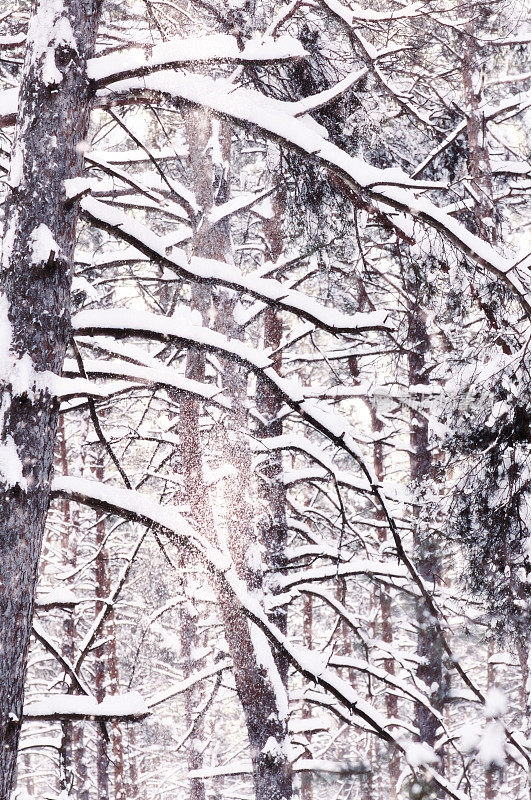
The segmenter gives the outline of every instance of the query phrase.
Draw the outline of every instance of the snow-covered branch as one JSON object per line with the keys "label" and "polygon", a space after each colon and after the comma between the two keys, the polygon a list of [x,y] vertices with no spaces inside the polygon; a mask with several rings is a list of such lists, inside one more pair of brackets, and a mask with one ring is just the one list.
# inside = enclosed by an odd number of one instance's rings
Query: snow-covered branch
{"label": "snow-covered branch", "polygon": [[[84,197],[80,202],[82,216],[131,245],[156,262],[174,270],[187,279],[202,283],[225,286],[250,295],[268,304],[306,319],[323,329],[335,333],[341,332],[356,333],[369,330],[388,330],[386,312],[363,312],[347,315],[335,309],[324,307],[315,299],[295,290],[291,290],[277,280],[245,275],[235,266],[212,259],[192,257],[189,261],[184,251],[174,248],[167,254],[166,243],[146,226],[128,216],[121,211],[92,197]],[[68,189],[71,196],[83,190],[84,182],[70,182]]]}
{"label": "snow-covered branch", "polygon": [[515,269],[515,261],[504,257],[490,244],[478,237],[427,198],[424,191],[430,185],[416,181],[397,168],[381,169],[349,155],[324,137],[321,130],[301,119],[295,118],[288,109],[288,104],[266,97],[255,91],[241,88],[237,89],[228,82],[190,73],[178,74],[164,72],[144,78],[141,82],[134,79],[113,84],[113,92],[127,95],[148,92],[166,95],[193,105],[209,108],[216,113],[239,124],[255,127],[321,165],[340,180],[340,190],[350,196],[392,209],[436,230],[472,260],[502,280],[518,298],[527,313],[531,315],[531,301],[529,294],[531,279],[523,269],[519,276]]}
{"label": "snow-covered branch", "polygon": [[[172,506],[162,506],[148,497],[132,490],[120,489],[82,478],[62,476],[55,479],[52,492],[56,496],[60,496],[140,522],[151,527],[157,526],[176,536],[182,544],[197,550],[211,574],[230,593],[249,619],[261,629],[275,647],[280,650],[295,668],[308,679],[320,686],[342,704],[353,722],[358,718],[368,724],[373,733],[396,746],[403,752],[407,752],[408,743],[396,738],[389,727],[397,724],[397,720],[388,720],[356,693],[348,682],[339,677],[329,668],[325,657],[291,641],[270,621],[257,598],[251,594],[235,570],[228,555],[204,540],[181,516]],[[458,789],[454,789],[443,777],[434,773],[434,780],[453,800],[467,800],[467,796]]]}
{"label": "snow-covered branch", "polygon": [[139,692],[129,692],[121,695],[109,695],[99,703],[95,698],[81,695],[63,694],[50,694],[44,699],[28,703],[24,708],[24,721],[85,720],[114,721],[140,721],[149,715],[149,709]]}

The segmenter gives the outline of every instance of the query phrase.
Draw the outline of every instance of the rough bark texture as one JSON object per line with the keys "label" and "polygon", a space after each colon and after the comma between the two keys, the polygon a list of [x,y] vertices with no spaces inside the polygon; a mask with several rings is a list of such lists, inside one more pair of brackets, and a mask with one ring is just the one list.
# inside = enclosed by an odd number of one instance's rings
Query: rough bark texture
{"label": "rough bark texture", "polygon": [[[69,720],[64,720],[61,725],[62,730],[60,756],[60,791],[69,790],[73,783],[73,727],[75,723]],[[71,537],[72,529],[72,515],[69,501],[65,499],[61,504],[63,519],[63,528],[61,540],[61,545],[63,562],[73,569],[76,564],[76,544],[75,537]],[[69,663],[73,662],[75,646],[75,633],[74,610],[70,612],[66,611],[63,620],[63,639],[62,654]],[[68,475],[68,460],[64,420],[62,417],[59,422],[58,441],[58,457],[59,467],[63,475]],[[69,681],[65,680],[65,692],[70,689]]]}
{"label": "rough bark texture", "polygon": [[[260,537],[265,549],[269,576],[266,589],[274,594],[278,591],[278,582],[275,577],[284,572],[287,566],[287,560],[285,551],[287,539],[286,500],[286,488],[283,479],[282,451],[275,450],[265,455],[260,467],[261,484],[260,488],[262,504],[260,527]],[[257,405],[261,420],[257,431],[259,436],[265,439],[282,435],[283,425],[281,414],[282,402],[272,389],[271,385],[259,377],[257,381]],[[283,247],[282,223],[285,207],[285,203],[281,193],[275,192],[272,217],[264,223],[264,232],[269,248],[269,256],[272,264],[280,258]],[[282,358],[282,351],[278,349],[282,339],[283,326],[281,314],[271,307],[264,310],[264,350],[278,351],[273,360],[275,370],[280,373]],[[287,634],[287,606],[280,606],[270,614],[270,618],[283,634]],[[283,684],[287,687],[288,669],[288,661],[284,655],[276,652],[275,659]]]}
{"label": "rough bark texture", "polygon": [[[108,567],[108,556],[105,544],[106,531],[105,516],[102,515],[96,525],[96,546],[97,554],[94,571],[95,589],[96,597],[102,600],[96,603],[95,612],[96,617],[100,614],[105,600],[109,597],[110,589],[110,579]],[[110,800],[110,786],[109,775],[111,766],[109,755],[109,745],[107,732],[102,726],[98,725],[96,731],[96,775],[99,800]],[[94,685],[96,698],[100,703],[105,697],[108,677],[107,670],[107,646],[103,642],[94,651],[95,660],[94,667]],[[103,466],[98,462],[95,472],[98,481],[103,481]]]}
{"label": "rough bark texture", "polygon": [[[417,669],[417,674],[427,687],[427,694],[433,707],[438,710],[442,710],[444,699],[443,670],[443,651],[435,620],[424,602],[417,603],[417,651],[422,660]],[[419,287],[414,278],[410,287],[411,302],[409,316],[409,385],[426,385],[429,381],[424,359],[429,348],[429,339],[422,308],[418,299]],[[431,470],[432,461],[428,438],[428,423],[425,417],[414,414],[410,437],[410,463],[412,484],[420,491]],[[424,523],[414,525],[414,543],[415,561],[418,571],[428,588],[433,588],[440,579],[440,559],[436,540]],[[415,720],[420,739],[433,747],[436,741],[439,721],[424,705],[416,703]]]}
{"label": "rough bark texture", "polygon": [[[375,406],[372,403],[368,404],[371,417],[372,430],[376,435],[373,457],[374,472],[378,481],[383,482],[385,476],[383,443],[377,438],[382,431],[384,426]],[[392,646],[393,638],[393,628],[392,599],[390,591],[383,585],[378,591],[378,595],[381,623],[381,638],[386,643]],[[399,753],[392,747],[389,751],[388,764],[390,788],[390,800],[397,800],[397,789],[401,770]],[[387,692],[385,696],[387,718],[392,719],[398,718],[398,700],[395,694]],[[384,669],[391,675],[395,675],[395,662],[391,657],[383,660]],[[386,527],[382,526],[379,530],[379,542],[384,549],[388,534]],[[384,515],[382,509],[378,508],[375,514],[378,522],[384,523]]]}
{"label": "rough bark texture", "polygon": [[[259,800],[288,800],[291,796],[291,766],[284,746],[287,733],[287,722],[279,707],[278,687],[272,684],[270,670],[262,663],[263,653],[258,653],[251,632],[250,625],[234,598],[215,586],[218,593],[220,611],[233,662],[236,687],[245,715],[250,745],[256,796]],[[226,416],[220,449],[223,463],[233,468],[233,475],[226,478],[224,484],[226,512],[224,522],[228,546],[237,569],[250,588],[261,589],[261,576],[254,571],[249,560],[249,548],[256,543],[252,524],[253,512],[249,505],[250,453],[245,434],[248,422],[246,409],[247,389],[247,375],[242,369],[228,362],[223,369],[223,385],[234,406],[234,412]],[[207,112],[191,111],[187,118],[187,133],[195,194],[205,216],[194,238],[194,254],[199,256],[224,260],[230,257],[230,236],[226,223],[211,226],[208,221],[208,212],[214,204],[227,199],[228,188],[222,165],[214,165],[208,150],[213,134],[211,121]],[[204,535],[214,541],[216,524],[203,478],[202,445],[199,429],[199,403],[186,397],[180,404],[180,431],[182,474],[196,525]],[[223,289],[213,298],[208,290],[195,288],[192,300],[206,320],[214,304],[215,328],[230,337],[238,335],[232,314],[237,297]],[[187,362],[186,375],[200,380],[204,374],[204,355],[190,352]],[[221,146],[226,163],[230,157],[230,138],[221,136]],[[264,641],[264,648],[270,652],[268,643]]]}
{"label": "rough bark texture", "polygon": [[[11,177],[12,188],[7,200],[0,280],[2,326],[7,312],[12,331],[11,354],[2,352],[1,384],[0,443],[16,449],[24,477],[14,482],[4,475],[0,476],[0,517],[1,523],[0,562],[0,798],[8,798],[13,785],[23,703],[23,693],[39,557],[49,497],[58,406],[48,389],[32,391],[32,380],[14,380],[11,359],[37,372],[50,371],[60,374],[69,334],[70,289],[75,238],[76,210],[65,205],[64,180],[81,174],[82,156],[77,146],[86,136],[90,103],[89,87],[86,77],[86,61],[93,48],[99,13],[99,0],[65,0],[63,13],[72,28],[72,41],[68,44],[57,42],[56,21],[51,3],[40,2],[30,24],[13,151]],[[32,247],[32,233],[41,225],[46,225],[56,245],[50,252],[38,254]],[[3,329],[1,348],[10,347]]]}
{"label": "rough bark texture", "polygon": [[483,90],[484,76],[480,56],[480,50],[476,36],[476,16],[482,9],[471,2],[466,9],[470,19],[465,28],[465,33],[462,37],[463,52],[462,67],[462,76],[467,124],[468,164],[475,200],[473,211],[475,233],[485,240],[494,242],[496,238],[495,210],[493,200],[493,184],[489,153],[486,137],[486,122],[484,109]]}

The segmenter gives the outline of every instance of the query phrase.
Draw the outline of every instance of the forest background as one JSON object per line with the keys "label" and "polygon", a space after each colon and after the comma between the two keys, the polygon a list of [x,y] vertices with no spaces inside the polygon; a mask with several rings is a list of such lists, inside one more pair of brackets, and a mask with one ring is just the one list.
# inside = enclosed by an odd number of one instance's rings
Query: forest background
{"label": "forest background", "polygon": [[495,798],[521,800],[530,796],[530,353],[531,274],[529,122],[531,118],[530,9],[526,2],[381,2],[212,0],[41,0],[33,6],[8,0],[0,14],[0,186],[3,233],[0,292],[0,516],[2,524],[0,571],[0,796],[19,798],[223,800]]}

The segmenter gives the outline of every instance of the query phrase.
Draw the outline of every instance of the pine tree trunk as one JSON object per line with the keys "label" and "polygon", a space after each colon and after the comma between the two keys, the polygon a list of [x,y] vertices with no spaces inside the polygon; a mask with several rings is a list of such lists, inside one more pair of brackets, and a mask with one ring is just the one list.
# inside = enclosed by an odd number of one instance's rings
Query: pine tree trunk
{"label": "pine tree trunk", "polygon": [[[310,650],[313,645],[312,629],[313,617],[313,605],[312,596],[308,594],[303,594],[302,622],[302,644]],[[313,800],[313,776],[311,772],[301,772],[301,783],[300,788],[301,800]],[[311,717],[311,706],[305,702],[302,713],[304,718]],[[312,753],[308,749],[307,756],[311,759]],[[311,736],[308,733],[308,744],[311,740]]]}
{"label": "pine tree trunk", "polygon": [[[66,720],[61,723],[62,730],[60,756],[60,791],[69,790],[73,782],[73,721]],[[70,502],[65,499],[62,503],[63,528],[61,546],[63,562],[71,568],[75,566],[75,542],[71,538],[72,526]],[[73,663],[75,640],[74,612],[65,611],[63,622],[63,640],[62,653],[69,663]],[[59,422],[58,439],[58,457],[62,475],[68,475],[68,464],[64,418],[60,418]],[[70,688],[67,683],[66,689]]]}
{"label": "pine tree trunk", "polygon": [[[108,556],[105,544],[106,527],[104,515],[96,523],[96,543],[97,555],[95,563],[95,593],[100,602],[96,602],[95,617],[101,612],[104,601],[108,598],[110,588],[107,562]],[[109,774],[111,766],[108,749],[109,745],[108,737],[102,726],[98,725],[96,731],[96,774],[98,793],[98,800],[111,800]],[[106,662],[107,657],[105,644],[100,644],[94,651],[95,660],[94,671],[94,677],[95,695],[98,702],[102,702],[106,694],[107,673]],[[95,472],[97,481],[103,481],[103,469],[98,454]]]}
{"label": "pine tree trunk", "polygon": [[[427,687],[427,695],[432,706],[439,711],[443,708],[443,657],[442,646],[435,622],[421,599],[417,605],[417,653],[423,659],[417,669],[417,675]],[[409,287],[410,297],[408,346],[409,386],[426,385],[428,381],[425,359],[429,346],[427,327],[418,298],[419,285],[414,278]],[[424,416],[413,414],[410,437],[410,464],[412,484],[421,492],[424,481],[429,477],[432,461],[428,438],[428,423]],[[428,589],[433,589],[440,580],[440,560],[436,540],[424,524],[416,524],[414,520],[414,544],[415,564]],[[433,747],[436,741],[439,721],[424,705],[416,703],[415,716],[420,740]]]}
{"label": "pine tree trunk", "polygon": [[[122,731],[119,722],[112,722],[110,726],[110,742],[106,741],[102,727],[98,731],[98,784],[101,785],[100,792],[104,798],[110,791],[109,772],[112,766],[114,779],[112,793],[113,800],[126,800],[124,759]],[[116,646],[116,627],[114,611],[112,607],[106,619],[105,631],[107,641],[96,649],[96,663],[95,667],[97,698],[101,702],[107,693],[113,695],[119,693],[119,673]],[[111,590],[111,575],[109,565],[109,553],[106,544],[106,530],[105,519],[101,518],[96,525],[96,544],[98,551],[95,564],[96,596],[103,601],[108,598]],[[96,477],[99,482],[103,482],[104,475],[101,456],[97,456]],[[97,603],[96,615],[102,611],[102,603]],[[109,743],[112,754],[112,762],[108,753]]]}
{"label": "pine tree trunk", "polygon": [[[381,624],[381,632],[382,640],[388,644],[392,644],[393,640],[392,600],[390,591],[383,585],[378,592],[378,596]],[[401,773],[399,753],[390,747],[388,763],[390,790],[390,800],[397,800],[397,787]],[[375,477],[381,483],[384,479],[384,455],[382,441],[375,441],[373,459]],[[385,696],[386,710],[387,717],[391,719],[398,717],[398,700],[395,694],[387,692]],[[376,435],[383,430],[383,424],[373,403],[368,403],[371,419],[372,430]],[[388,658],[383,661],[385,671],[391,675],[395,675],[395,663],[392,658]],[[379,542],[384,548],[387,538],[387,528],[382,526],[379,530]],[[376,512],[377,522],[384,522],[384,512],[379,508]]]}
{"label": "pine tree trunk", "polygon": [[[260,475],[262,479],[260,485],[261,503],[260,538],[264,548],[269,573],[267,589],[274,595],[278,590],[276,577],[285,571],[287,564],[285,550],[287,541],[286,490],[283,480],[282,451],[273,449],[260,464]],[[258,376],[256,390],[257,406],[261,420],[258,426],[258,434],[260,438],[265,439],[283,435],[283,425],[281,415],[282,402],[267,383]],[[270,259],[274,263],[280,258],[283,248],[282,221],[285,209],[284,199],[277,190],[273,204],[273,216],[264,223],[264,232],[269,248]],[[264,349],[276,352],[281,343],[283,328],[281,314],[271,308],[267,308],[263,313],[264,324]],[[285,605],[275,609],[270,615],[271,620],[283,634],[287,634],[287,609]],[[288,661],[282,654],[276,653],[275,660],[283,683],[287,687],[288,671]],[[275,370],[280,373],[282,358],[282,351],[278,351],[273,360]]]}
{"label": "pine tree trunk", "polygon": [[[253,774],[257,800],[290,800],[292,792],[292,774],[287,745],[287,709],[281,708],[280,690],[287,697],[277,684],[282,681],[269,642],[244,616],[233,603],[225,609],[226,620],[225,629],[235,667],[235,682],[245,714],[253,764]],[[247,370],[233,361],[226,360],[222,374],[223,384],[234,405],[234,411],[226,416],[222,448],[222,461],[232,468],[232,472],[224,482],[227,540],[230,551],[237,570],[251,591],[262,592],[262,567],[256,568],[254,554],[260,543],[255,533],[254,510],[251,505],[251,458],[248,435],[249,428]],[[242,338],[242,333],[235,320],[234,309],[238,298],[233,292],[220,289],[216,298],[217,311],[216,328],[230,339]],[[230,157],[230,133],[225,131],[220,134],[221,150],[227,163]],[[223,250],[226,260],[231,260],[230,237],[228,229]],[[287,672],[287,664],[283,661],[284,676]],[[268,666],[263,662],[270,658],[272,663]]]}
{"label": "pine tree trunk", "polygon": [[481,12],[481,5],[470,3],[465,6],[465,13],[470,19],[461,38],[463,51],[462,66],[462,75],[467,126],[467,150],[469,173],[473,186],[475,200],[473,210],[475,233],[485,240],[494,242],[496,238],[495,212],[493,200],[493,183],[489,152],[486,137],[486,123],[484,111],[483,92],[484,75],[480,57],[480,50],[476,37],[476,25],[475,20]]}
{"label": "pine tree trunk", "polygon": [[[485,789],[484,794],[485,800],[492,800],[496,797],[497,789],[496,771],[490,767],[485,774]],[[494,650],[492,640],[489,640],[487,651],[487,667],[486,684],[487,692],[494,687],[495,671],[491,660]]]}
{"label": "pine tree trunk", "polygon": [[[83,158],[77,146],[86,136],[90,106],[89,88],[86,76],[86,60],[93,50],[99,15],[99,0],[65,0],[63,13],[72,28],[72,43],[56,48],[54,5],[41,1],[31,19],[22,80],[16,131],[12,152],[11,189],[6,204],[0,283],[1,349],[10,348],[8,323],[12,331],[11,354],[2,351],[0,443],[12,456],[10,475],[0,476],[0,515],[2,531],[0,557],[0,748],[0,798],[8,798],[13,786],[23,704],[23,693],[39,558],[49,497],[57,419],[57,402],[50,390],[21,385],[21,359],[35,371],[60,373],[69,336],[69,308],[77,210],[65,204],[64,180],[80,175]],[[8,367],[11,357],[19,364],[19,380],[15,380],[15,369]],[[45,38],[50,50],[44,52],[40,44]]]}
{"label": "pine tree trunk", "polygon": [[[531,737],[531,651],[528,644],[517,643],[517,651],[520,664],[521,674],[521,682],[520,699],[523,716],[521,730],[528,741]],[[531,776],[529,771],[520,774],[520,779],[524,786],[524,791],[527,797],[531,798]]]}
{"label": "pine tree trunk", "polygon": [[[256,648],[256,638],[261,635],[258,629],[254,638],[250,624],[232,597],[218,589],[219,606],[233,663],[236,687],[245,714],[253,768],[253,775],[257,800],[288,800],[291,796],[291,766],[286,748],[287,720],[279,706],[278,689]],[[227,513],[224,521],[228,546],[237,569],[250,588],[261,589],[261,579],[249,564],[248,555],[251,547],[256,545],[252,531],[252,510],[249,506],[250,455],[246,434],[248,422],[246,409],[247,391],[247,373],[234,363],[225,362],[223,372],[223,386],[235,409],[226,416],[220,449],[223,463],[234,471],[224,481]],[[195,194],[204,214],[201,226],[194,236],[194,255],[225,260],[230,258],[231,243],[228,227],[225,223],[212,226],[208,221],[208,213],[217,200],[226,200],[228,192],[227,176],[220,173],[218,196],[214,196],[214,165],[209,153],[213,130],[209,113],[202,111],[190,111],[187,117],[187,134]],[[184,398],[180,407],[180,442],[183,480],[196,524],[203,535],[212,538],[215,534],[215,522],[203,477],[202,446],[199,430],[199,404],[190,398]],[[222,289],[213,299],[216,313],[215,328],[229,337],[238,337],[233,314],[236,297]],[[197,379],[204,375],[203,354],[189,353],[186,374]],[[205,319],[210,305],[210,294],[196,287],[193,294]],[[226,164],[230,157],[230,135],[222,132],[219,143]],[[264,639],[262,648],[270,652],[269,643]]]}
{"label": "pine tree trunk", "polygon": [[130,724],[127,729],[127,752],[128,774],[128,785],[127,794],[128,800],[136,800],[140,795],[143,799],[145,796],[145,792],[139,793],[139,777],[138,760],[136,748],[136,741],[135,724]]}
{"label": "pine tree trunk", "polygon": [[[84,722],[78,722],[73,724],[72,741],[72,756],[75,774],[74,793],[75,800],[89,800],[88,754],[85,744],[85,737]],[[74,540],[71,546],[71,563],[72,569],[77,565],[77,537],[72,537]],[[72,530],[79,530],[79,507],[74,507],[72,513]],[[81,473],[85,468],[85,453],[82,449],[81,458]],[[86,433],[88,428],[88,421],[85,421],[86,427],[83,432]],[[66,463],[62,468],[66,470]]]}
{"label": "pine tree trunk", "polygon": [[[186,731],[190,732],[187,745],[187,763],[189,771],[200,769],[203,765],[202,752],[199,746],[204,732],[202,722],[197,720],[197,709],[200,699],[200,688],[196,685],[189,688],[185,693],[185,721]],[[181,658],[183,666],[183,679],[185,680],[192,675],[195,667],[193,656],[193,651],[197,646],[197,628],[194,610],[190,608],[190,599],[181,606],[181,629],[180,633],[181,645]],[[199,778],[190,778],[189,800],[206,800],[205,781]],[[183,580],[188,580],[186,575]]]}

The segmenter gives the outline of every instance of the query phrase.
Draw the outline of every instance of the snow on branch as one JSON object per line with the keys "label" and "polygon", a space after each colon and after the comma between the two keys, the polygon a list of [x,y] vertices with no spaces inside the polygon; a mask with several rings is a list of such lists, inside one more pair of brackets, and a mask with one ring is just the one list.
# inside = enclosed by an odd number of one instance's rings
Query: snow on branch
{"label": "snow on branch", "polygon": [[163,690],[156,695],[150,698],[147,702],[149,709],[152,709],[159,705],[166,702],[174,697],[187,691],[196,684],[208,678],[218,674],[231,667],[231,663],[227,658],[211,666],[206,667],[200,670],[181,681]]}
{"label": "snow on branch", "polygon": [[[365,478],[357,479],[349,472],[339,469],[327,453],[306,437],[293,434],[285,434],[280,436],[261,439],[253,442],[253,449],[265,453],[277,450],[294,450],[299,451],[322,467],[323,471],[314,471],[310,478],[314,479],[325,478],[327,473],[337,484],[361,493],[372,493],[373,485]],[[402,484],[390,481],[374,482],[387,499],[403,502],[412,502],[413,499]],[[292,474],[296,475],[296,471],[287,475]]]}
{"label": "snow on branch", "polygon": [[386,513],[387,520],[391,519],[387,511],[372,469],[367,465],[355,439],[355,432],[342,415],[306,397],[304,389],[299,383],[279,376],[268,353],[258,351],[235,339],[229,339],[222,334],[200,325],[194,325],[189,322],[174,318],[169,318],[147,312],[114,309],[94,311],[82,311],[73,317],[72,326],[76,333],[113,336],[120,338],[127,336],[165,341],[169,339],[181,340],[192,346],[221,354],[237,360],[266,380],[289,407],[300,415],[305,422],[354,459],[361,468],[371,490]]}
{"label": "snow on branch", "polygon": [[[140,522],[148,526],[159,526],[177,537],[182,544],[193,547],[202,557],[206,566],[224,590],[230,593],[246,615],[288,659],[294,668],[315,684],[319,685],[343,705],[351,722],[359,718],[368,724],[370,730],[384,740],[397,746],[401,752],[405,753],[408,743],[391,733],[390,726],[401,726],[400,721],[387,719],[358,695],[350,684],[329,668],[325,657],[291,641],[271,622],[258,599],[250,593],[244,582],[237,574],[229,555],[207,542],[181,516],[175,508],[169,505],[162,506],[151,498],[136,491],[118,488],[80,477],[63,476],[55,478],[51,493]],[[459,790],[454,788],[441,776],[435,773],[433,780],[455,800],[466,800],[467,796]]]}
{"label": "snow on branch", "polygon": [[224,584],[249,618],[263,631],[273,644],[284,652],[296,668],[312,680],[324,686],[353,713],[362,716],[382,738],[393,742],[393,736],[386,728],[387,722],[384,717],[356,694],[350,685],[328,670],[323,656],[293,643],[276,628],[267,617],[259,601],[251,595],[241,578],[237,574],[228,553],[220,550],[195,531],[172,505],[161,505],[150,497],[133,490],[123,489],[80,477],[62,476],[54,478],[51,494],[89,505],[136,521],[150,527],[157,526],[175,535],[182,544],[196,550],[202,558],[207,568]]}
{"label": "snow on branch", "polygon": [[396,579],[403,582],[408,576],[404,566],[393,561],[380,561],[364,558],[351,558],[346,563],[324,565],[319,567],[307,568],[300,571],[290,571],[276,577],[279,587],[284,591],[307,583],[324,581],[328,579],[343,578],[355,575],[366,575],[373,578]]}
{"label": "snow on branch", "polygon": [[[181,375],[174,369],[161,364],[154,368],[116,360],[108,361],[90,359],[84,360],[83,365],[86,373],[94,377],[105,378],[122,378],[142,384],[148,384],[162,387],[192,395],[201,399],[213,402],[222,407],[228,409],[232,406],[215,385],[200,382]],[[62,370],[67,374],[78,375],[78,364],[72,359],[66,359]],[[98,386],[94,386],[91,382],[78,379],[84,382],[80,385],[80,393],[87,383],[91,387],[90,394],[97,394]],[[106,396],[104,387],[100,394]]]}
{"label": "snow on branch", "polygon": [[147,704],[138,692],[133,691],[128,693],[107,696],[100,703],[93,697],[68,694],[50,694],[47,698],[30,703],[24,707],[23,715],[24,721],[59,720],[67,719],[72,720],[91,719],[105,721],[131,721],[144,719],[150,713]]}
{"label": "snow on branch", "polygon": [[394,689],[398,689],[403,696],[419,703],[429,710],[432,715],[438,720],[441,726],[444,722],[442,715],[429,701],[428,694],[430,690],[426,687],[426,694],[420,691],[395,675],[382,668],[376,666],[366,660],[349,656],[332,656],[329,665],[342,668],[351,668],[359,672],[364,673],[379,680],[383,683]]}
{"label": "snow on branch", "polygon": [[[175,69],[195,65],[228,62],[236,64],[256,63],[261,64],[276,63],[304,58],[307,54],[299,40],[287,35],[274,39],[269,36],[256,36],[246,42],[243,50],[239,50],[237,38],[227,34],[214,34],[214,35],[184,39],[176,37],[153,47],[151,57],[147,57],[143,49],[136,48],[90,59],[87,64],[87,75],[97,88],[128,77],[143,76],[155,71],[171,68]],[[18,87],[0,92],[0,126],[14,124],[17,115],[19,96]]]}
{"label": "snow on branch", "polygon": [[347,6],[337,0],[321,0],[322,3],[336,16],[343,20],[349,27],[353,27],[359,22],[371,23],[376,22],[390,22],[395,20],[410,19],[426,15],[426,4],[420,0],[416,0],[410,4],[382,11],[364,8],[356,3],[352,3]]}
{"label": "snow on branch", "polygon": [[[333,333],[345,332],[356,333],[368,330],[385,330],[390,327],[386,322],[387,312],[363,312],[347,315],[335,309],[324,307],[318,301],[295,290],[291,290],[277,280],[244,275],[238,268],[230,264],[212,259],[193,257],[189,260],[183,250],[173,248],[168,255],[164,240],[155,234],[146,226],[128,216],[120,210],[99,201],[92,197],[84,197],[80,202],[81,214],[95,225],[111,232],[153,260],[177,272],[187,279],[203,283],[222,285],[250,295],[268,304],[306,319],[321,328]],[[76,194],[80,186],[74,181],[68,188],[69,193]]]}
{"label": "snow on branch", "polygon": [[[294,117],[286,103],[266,97],[256,91],[245,88],[235,88],[229,81],[191,73],[172,73],[165,71],[139,80],[133,79],[112,84],[113,97],[122,92],[125,96],[148,91],[167,95],[194,105],[209,108],[215,113],[243,125],[255,127],[268,134],[274,139],[303,154],[332,172],[339,180],[345,193],[363,200],[390,207],[409,216],[414,220],[435,229],[477,264],[490,271],[504,282],[518,298],[527,313],[531,315],[531,278],[523,268],[520,275],[516,273],[514,260],[503,258],[492,245],[478,237],[427,198],[422,192],[425,188],[441,188],[438,184],[421,183],[411,178],[398,168],[381,169],[350,155],[326,139],[316,127]],[[526,97],[521,95],[521,102],[525,104]]]}
{"label": "snow on branch", "polygon": [[[366,775],[371,771],[367,763],[361,759],[357,760],[345,759],[341,761],[335,761],[331,759],[306,759],[298,758],[292,763],[292,768],[295,773],[305,772],[330,774],[345,777],[355,775]],[[189,778],[207,779],[212,777],[248,775],[252,773],[251,763],[243,762],[231,765],[215,766],[191,770],[187,773]]]}
{"label": "snow on branch", "polygon": [[148,59],[142,50],[136,48],[131,50],[94,58],[89,60],[87,67],[88,76],[98,87],[130,76],[141,76],[170,67],[174,69],[194,65],[225,62],[237,64],[256,63],[261,64],[276,63],[304,58],[307,54],[299,40],[285,34],[275,39],[271,37],[258,35],[245,42],[241,50],[238,41],[234,36],[220,33],[201,37],[192,37],[185,39],[175,37],[153,47],[151,55]]}

